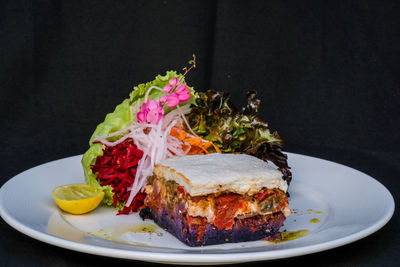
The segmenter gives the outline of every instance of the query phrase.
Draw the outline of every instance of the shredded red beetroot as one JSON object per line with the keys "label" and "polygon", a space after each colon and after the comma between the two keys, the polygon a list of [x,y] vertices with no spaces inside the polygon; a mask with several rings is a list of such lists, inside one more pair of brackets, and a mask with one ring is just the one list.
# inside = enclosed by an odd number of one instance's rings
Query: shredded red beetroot
{"label": "shredded red beetroot", "polygon": [[[112,186],[114,208],[119,202],[126,203],[129,197],[130,193],[127,188],[132,186],[136,173],[138,162],[143,156],[143,151],[137,148],[132,139],[129,138],[121,143],[114,146],[105,146],[102,156],[97,157],[95,164],[91,168],[94,173],[98,173],[98,179],[101,185],[104,186],[108,185]],[[124,206],[123,210],[119,211],[118,214],[128,214],[132,211],[137,211],[139,207],[143,205],[146,194],[143,192],[139,192],[128,207]]]}

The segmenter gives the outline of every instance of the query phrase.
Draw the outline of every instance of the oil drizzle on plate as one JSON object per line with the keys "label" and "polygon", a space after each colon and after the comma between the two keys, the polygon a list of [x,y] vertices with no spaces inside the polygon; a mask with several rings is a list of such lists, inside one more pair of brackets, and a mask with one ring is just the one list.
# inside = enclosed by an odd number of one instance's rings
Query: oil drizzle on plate
{"label": "oil drizzle on plate", "polygon": [[320,221],[318,218],[312,218],[312,220],[311,218],[309,222],[313,224],[317,224],[321,222]]}
{"label": "oil drizzle on plate", "polygon": [[293,240],[303,237],[309,234],[311,232],[308,230],[302,229],[304,230],[292,231],[287,231],[281,232],[275,240],[269,242],[276,244]]}
{"label": "oil drizzle on plate", "polygon": [[140,233],[154,233],[158,227],[158,226],[146,223],[140,223],[142,224],[137,224],[133,225],[128,231],[125,232]]}
{"label": "oil drizzle on plate", "polygon": [[309,213],[315,212],[313,213],[317,214],[323,214],[323,212],[321,211],[315,211],[312,209],[309,209],[305,210]]}
{"label": "oil drizzle on plate", "polygon": [[126,233],[144,233],[162,235],[162,233],[155,232],[159,227],[155,225],[146,223],[140,223],[138,224],[120,224],[120,225],[102,229],[100,229],[94,232],[88,232],[88,234],[101,238],[106,239],[112,241],[131,244],[141,246],[150,246],[141,242],[132,242],[124,240],[120,237]]}

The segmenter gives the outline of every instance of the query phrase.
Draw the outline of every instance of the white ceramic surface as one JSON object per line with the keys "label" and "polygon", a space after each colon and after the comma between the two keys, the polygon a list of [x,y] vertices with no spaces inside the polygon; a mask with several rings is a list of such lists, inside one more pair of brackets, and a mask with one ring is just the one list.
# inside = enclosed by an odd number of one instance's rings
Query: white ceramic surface
{"label": "white ceramic surface", "polygon": [[[59,210],[52,199],[51,192],[53,188],[60,185],[84,182],[83,173],[80,163],[81,156],[77,156],[55,161],[32,168],[16,176],[3,185],[0,192],[0,215],[10,225],[21,232],[38,240],[69,249],[98,255],[163,263],[188,264],[211,264],[234,263],[275,259],[307,254],[334,248],[360,239],[378,230],[388,222],[394,211],[394,201],[389,191],[381,184],[369,176],[351,168],[332,162],[298,154],[288,153],[290,166],[293,172],[293,180],[289,189],[292,214],[286,221],[283,229],[290,231],[308,230],[309,234],[298,239],[276,244],[265,241],[259,241],[190,248],[183,244],[168,233],[159,228],[152,233],[139,233],[135,229],[144,223],[136,214],[115,216],[115,212],[112,208],[100,207],[88,214],[76,216],[67,214]],[[153,224],[150,220],[145,224]],[[311,221],[320,221],[312,224]]]}

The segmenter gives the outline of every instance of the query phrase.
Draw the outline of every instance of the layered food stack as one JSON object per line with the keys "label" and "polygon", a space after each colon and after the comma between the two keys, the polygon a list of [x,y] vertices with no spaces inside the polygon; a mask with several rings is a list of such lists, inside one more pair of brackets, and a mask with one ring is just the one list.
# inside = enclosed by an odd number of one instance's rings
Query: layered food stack
{"label": "layered food stack", "polygon": [[152,219],[183,242],[191,246],[216,244],[228,242],[237,242],[255,240],[274,235],[278,232],[285,219],[290,213],[286,196],[287,184],[282,178],[282,173],[258,158],[244,154],[215,154],[187,156],[170,158],[155,166],[153,176],[149,179],[146,188],[147,197],[145,203],[146,207],[142,209],[140,213],[142,217]]}

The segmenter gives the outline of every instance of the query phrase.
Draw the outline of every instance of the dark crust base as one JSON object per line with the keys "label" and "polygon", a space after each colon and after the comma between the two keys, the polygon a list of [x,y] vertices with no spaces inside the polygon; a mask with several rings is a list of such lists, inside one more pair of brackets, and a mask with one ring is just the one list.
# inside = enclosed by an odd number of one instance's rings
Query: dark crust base
{"label": "dark crust base", "polygon": [[198,242],[199,226],[189,226],[185,217],[180,215],[170,214],[164,209],[160,209],[156,212],[148,207],[145,207],[140,211],[140,215],[143,219],[148,218],[153,220],[160,226],[172,234],[184,243],[190,246],[199,246],[216,244],[241,242],[259,240],[267,237],[276,235],[284,223],[285,217],[281,212],[270,215],[235,220],[235,223],[231,230],[218,230],[213,224],[206,223],[204,235],[203,235]]}

